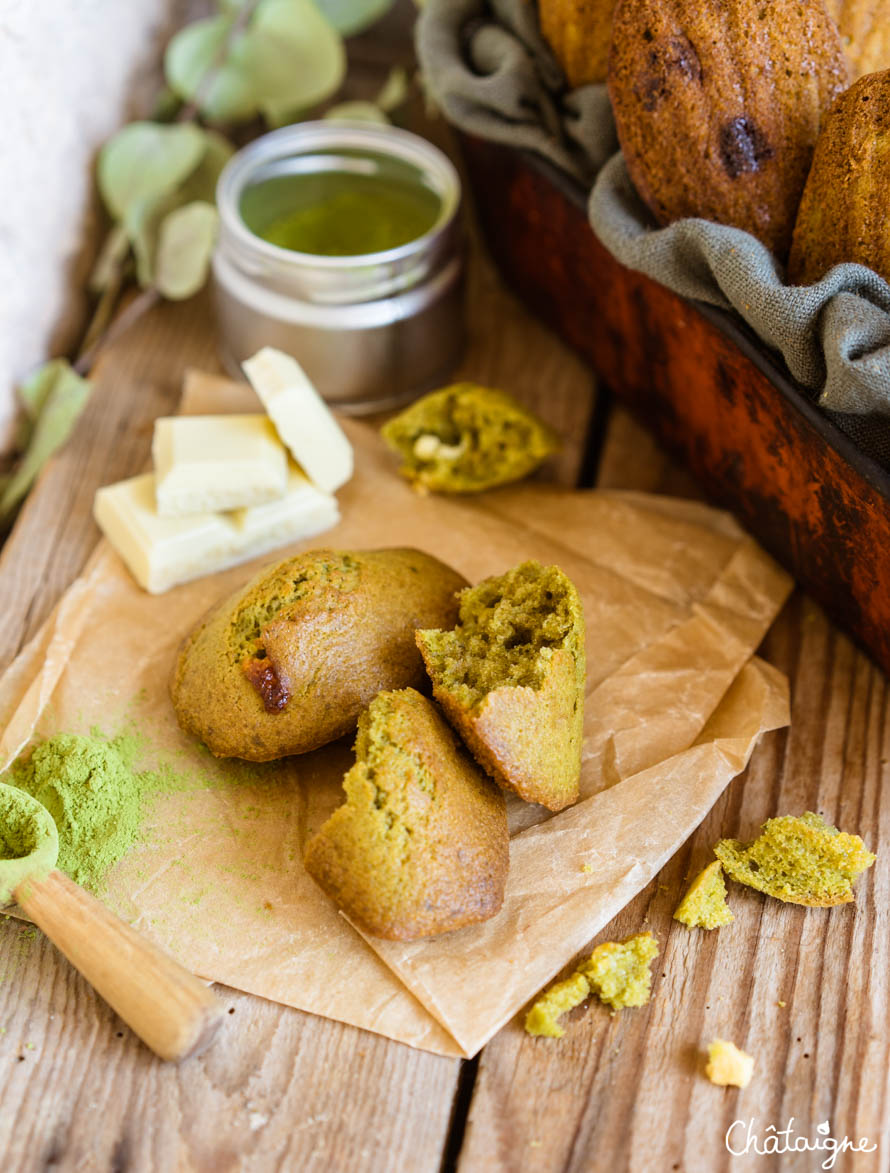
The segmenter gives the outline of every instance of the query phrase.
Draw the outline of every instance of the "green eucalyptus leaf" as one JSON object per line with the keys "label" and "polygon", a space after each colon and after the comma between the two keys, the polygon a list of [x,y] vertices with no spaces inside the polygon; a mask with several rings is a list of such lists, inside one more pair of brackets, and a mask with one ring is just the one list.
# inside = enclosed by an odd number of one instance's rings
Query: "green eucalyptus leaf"
{"label": "green eucalyptus leaf", "polygon": [[395,0],[314,0],[318,7],[333,27],[344,36],[350,36],[363,30],[373,24],[388,12]]}
{"label": "green eucalyptus leaf", "polygon": [[375,100],[375,104],[383,111],[388,113],[394,110],[405,102],[408,96],[409,88],[409,79],[407,71],[402,66],[395,66],[391,70]]}
{"label": "green eucalyptus leaf", "polygon": [[174,192],[157,201],[150,201],[134,206],[125,222],[126,229],[133,246],[137,265],[137,278],[143,289],[154,284],[156,254],[161,223],[169,213],[184,205],[198,201],[214,204],[218,177],[234,150],[221,134],[207,129],[203,133],[205,141],[205,152],[195,169]]}
{"label": "green eucalyptus leaf", "polygon": [[249,28],[240,44],[240,62],[260,110],[271,124],[280,124],[296,113],[309,108],[329,97],[339,88],[345,75],[346,57],[342,39],[326,20],[312,0],[260,0]]}
{"label": "green eucalyptus leaf", "polygon": [[101,293],[107,288],[128,252],[130,244],[126,230],[122,224],[118,223],[113,226],[106,237],[89,277],[88,286],[92,293]]}
{"label": "green eucalyptus leaf", "polygon": [[101,150],[98,163],[98,183],[103,198],[111,214],[117,219],[123,219],[129,208],[141,201],[158,198],[175,188],[195,168],[205,149],[203,134],[199,128],[189,124],[161,125],[149,122],[134,122],[120,130]]}
{"label": "green eucalyptus leaf", "polygon": [[169,87],[164,85],[156,96],[152,107],[150,117],[152,121],[163,123],[172,123],[182,106],[182,98]]}
{"label": "green eucalyptus leaf", "polygon": [[187,176],[177,191],[183,202],[189,202],[193,200],[205,200],[214,204],[219,176],[234,152],[234,148],[223,135],[213,130],[203,130],[205,149],[196,168]]}
{"label": "green eucalyptus leaf", "polygon": [[328,109],[324,115],[324,119],[335,121],[358,121],[389,125],[389,120],[386,114],[373,102],[356,100],[340,103]]}
{"label": "green eucalyptus leaf", "polygon": [[169,42],[165,55],[164,66],[168,85],[182,98],[189,101],[198,100],[202,115],[215,122],[239,122],[248,120],[256,114],[258,108],[250,81],[239,59],[245,33],[237,34],[227,52],[226,46],[234,24],[234,16],[221,15],[194,22],[183,29]]}
{"label": "green eucalyptus leaf", "polygon": [[26,449],[16,468],[6,482],[0,495],[0,526],[6,527],[47,461],[68,439],[88,399],[91,389],[90,383],[77,374],[65,359],[55,359],[45,364],[30,376],[19,389],[20,397],[33,424]]}
{"label": "green eucalyptus leaf", "polygon": [[198,292],[205,282],[217,232],[218,218],[215,206],[204,201],[194,201],[167,214],[160,224],[154,276],[154,285],[164,297],[175,300],[185,299]]}

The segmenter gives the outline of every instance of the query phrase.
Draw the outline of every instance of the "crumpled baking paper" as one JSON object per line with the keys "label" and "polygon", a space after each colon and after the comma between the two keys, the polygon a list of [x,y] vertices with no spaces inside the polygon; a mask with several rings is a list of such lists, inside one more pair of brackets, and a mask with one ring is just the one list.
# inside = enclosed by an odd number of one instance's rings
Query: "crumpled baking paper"
{"label": "crumpled baking paper", "polygon": [[[557,815],[510,798],[511,864],[504,908],[494,919],[433,939],[407,944],[363,939],[307,875],[301,862],[303,844],[342,799],[341,779],[353,758],[348,740],[307,755],[260,766],[216,759],[179,730],[166,688],[179,643],[204,612],[270,558],[153,596],[145,595],[104,540],[41,630],[0,679],[0,770],[34,740],[62,732],[138,730],[144,740],[144,769],[167,765],[179,778],[178,787],[153,796],[139,842],[108,876],[101,895],[105,902],[200,976],[298,1008],[340,1020],[442,1055],[472,1055],[596,934],[653,876],[702,820],[731,778],[743,769],[761,733],[788,722],[787,681],[753,654],[790,590],[790,579],[724,514],[694,503],[615,492],[570,492],[531,483],[466,500],[417,495],[396,474],[393,460],[369,427],[345,421],[358,458],[355,479],[340,492],[343,521],[331,533],[280,552],[281,559],[305,547],[357,548],[414,545],[448,562],[473,582],[531,557],[559,564],[582,593],[588,629],[588,672],[581,802]],[[256,409],[246,387],[194,376],[187,382],[184,409],[194,413]]]}

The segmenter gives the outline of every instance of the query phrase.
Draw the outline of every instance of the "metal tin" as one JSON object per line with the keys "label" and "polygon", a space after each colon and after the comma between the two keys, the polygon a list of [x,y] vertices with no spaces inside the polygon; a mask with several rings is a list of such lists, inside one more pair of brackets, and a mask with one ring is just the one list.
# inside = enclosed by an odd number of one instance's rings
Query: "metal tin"
{"label": "metal tin", "polygon": [[[221,230],[213,259],[214,288],[222,358],[228,370],[240,376],[240,362],[267,344],[295,355],[326,400],[352,413],[368,413],[401,404],[446,381],[463,350],[463,242],[458,215],[461,197],[459,175],[445,155],[430,143],[403,130],[369,124],[328,121],[297,124],[265,135],[236,154],[223,171],[216,191]],[[369,167],[393,159],[417,172],[417,179],[437,193],[442,207],[429,232],[390,251],[352,256],[318,256],[276,246],[254,234],[241,216],[243,193],[266,179],[308,170],[344,170],[354,166],[357,158]]]}

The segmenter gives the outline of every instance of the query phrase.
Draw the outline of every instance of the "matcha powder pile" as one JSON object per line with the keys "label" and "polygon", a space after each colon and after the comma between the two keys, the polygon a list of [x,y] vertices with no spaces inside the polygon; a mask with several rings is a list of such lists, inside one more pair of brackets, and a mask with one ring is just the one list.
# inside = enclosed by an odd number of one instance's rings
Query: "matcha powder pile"
{"label": "matcha powder pile", "polygon": [[156,787],[156,774],[135,772],[133,764],[140,746],[135,738],[122,736],[111,740],[98,735],[86,736],[62,733],[37,746],[27,759],[18,759],[1,781],[26,791],[47,808],[56,823],[60,845],[58,867],[80,884],[95,888],[109,870],[139,837],[144,793]]}

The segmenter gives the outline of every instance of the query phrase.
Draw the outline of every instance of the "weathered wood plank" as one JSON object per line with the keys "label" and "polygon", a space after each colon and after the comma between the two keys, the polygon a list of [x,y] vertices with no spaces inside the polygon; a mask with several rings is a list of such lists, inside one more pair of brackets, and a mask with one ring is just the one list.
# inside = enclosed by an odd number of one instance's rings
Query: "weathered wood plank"
{"label": "weathered wood plank", "polygon": [[[862,835],[872,848],[887,841],[890,824],[888,689],[885,676],[830,625],[817,607],[798,592],[766,639],[763,654],[791,677],[793,706],[791,730],[769,735],[699,829],[650,886],[594,941],[616,939],[649,927],[662,944],[650,1006],[611,1017],[603,1006],[590,1006],[574,1011],[564,1040],[531,1039],[516,1020],[489,1044],[481,1058],[459,1169],[464,1173],[670,1170],[703,1173],[766,1167],[793,1171],[818,1169],[825,1154],[738,1160],[725,1149],[724,1136],[735,1119],[754,1119],[762,1139],[769,1125],[782,1130],[794,1116],[796,1133],[817,1140],[817,1125],[828,1119],[833,1137],[883,1144],[879,1152],[840,1158],[836,1167],[870,1173],[886,1169],[890,1158],[890,1004],[890,860],[885,851],[857,887],[856,904],[825,911],[780,904],[733,884],[729,892],[736,923],[714,933],[687,930],[671,918],[686,881],[703,866],[717,837],[751,836],[768,816],[811,809]],[[688,490],[689,485],[623,411],[612,420],[601,467],[610,487]],[[757,1057],[754,1080],[746,1091],[716,1088],[703,1078],[704,1048],[714,1036],[730,1038]]]}
{"label": "weathered wood plank", "polygon": [[[447,1131],[459,1063],[424,1054],[360,1031],[227,990],[220,991],[234,1011],[229,1028],[208,1053],[177,1068],[161,1064],[143,1048],[37,931],[9,921],[0,928],[0,1024],[0,1067],[4,1072],[4,1110],[0,1116],[0,1152],[5,1153],[4,1169],[83,1168],[93,1159],[97,1168],[217,1170],[291,1168],[436,1169]],[[0,567],[0,606],[7,618],[3,632],[6,659],[27,639],[83,564],[99,536],[89,514],[96,486],[140,470],[149,455],[152,418],[174,407],[185,365],[216,368],[208,305],[201,299],[187,307],[163,307],[110,350],[98,373],[95,398],[66,451],[48,467],[6,547]]]}
{"label": "weathered wood plank", "polygon": [[[3,1170],[118,1168],[149,1173],[162,1169],[207,1170],[327,1169],[417,1173],[438,1169],[447,1137],[460,1064],[423,1054],[365,1033],[227,990],[220,991],[235,1012],[225,1034],[206,1055],[177,1068],[165,1067],[145,1051],[37,931],[9,922],[0,928],[0,1067],[4,1080],[0,1135]],[[81,569],[99,535],[89,515],[96,487],[139,471],[149,456],[152,420],[175,407],[182,371],[189,365],[217,370],[208,302],[201,298],[187,305],[160,308],[117,344],[101,364],[94,397],[68,448],[47,467],[0,558],[0,665],[8,662],[42,622],[60,594]],[[594,390],[591,375],[499,285],[487,260],[475,254],[469,276],[471,344],[459,375],[512,389],[569,439],[547,474],[571,484],[577,475]]]}

